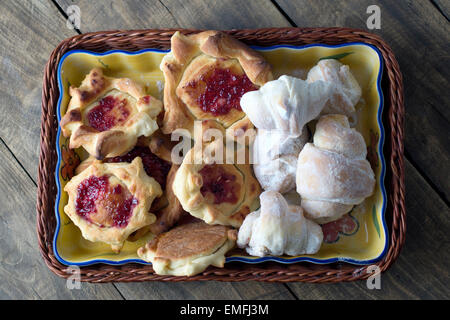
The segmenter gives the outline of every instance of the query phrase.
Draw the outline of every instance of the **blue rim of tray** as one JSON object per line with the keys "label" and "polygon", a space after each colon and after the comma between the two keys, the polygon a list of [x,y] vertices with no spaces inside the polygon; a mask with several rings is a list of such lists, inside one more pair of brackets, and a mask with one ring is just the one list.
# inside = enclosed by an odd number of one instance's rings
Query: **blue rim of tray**
{"label": "blue rim of tray", "polygon": [[[381,166],[380,185],[383,201],[381,212],[381,217],[384,233],[385,231],[385,242],[383,250],[378,257],[368,260],[358,260],[346,257],[339,257],[324,259],[320,259],[306,256],[291,258],[268,256],[258,258],[241,256],[234,256],[226,257],[226,263],[231,262],[239,262],[253,264],[272,261],[284,264],[290,264],[300,262],[309,262],[317,264],[328,264],[336,262],[343,262],[358,265],[366,265],[374,263],[380,260],[386,254],[388,247],[388,231],[385,216],[387,201],[385,182],[386,165],[383,150],[385,139],[384,127],[382,121],[382,117],[384,106],[384,98],[381,86],[381,82],[384,66],[382,56],[377,47],[363,42],[352,42],[337,45],[319,44],[311,44],[299,46],[289,45],[278,45],[266,47],[256,46],[249,46],[257,51],[268,51],[281,48],[295,49],[300,50],[313,47],[337,48],[355,45],[361,45],[369,47],[375,51],[378,57],[380,65],[379,71],[377,77],[377,90],[379,97],[379,102],[377,114],[377,121],[380,131],[380,138],[378,144],[378,153],[380,157]],[[56,139],[57,162],[55,173],[55,179],[57,187],[57,194],[55,204],[55,212],[57,224],[53,240],[53,249],[55,256],[59,262],[65,265],[76,266],[86,266],[101,263],[111,265],[121,265],[129,263],[137,263],[147,265],[152,264],[141,259],[126,259],[115,261],[104,259],[94,259],[81,262],[71,262],[64,259],[60,256],[56,245],[61,223],[59,208],[61,193],[61,186],[59,176],[61,157],[61,151],[59,145],[61,130],[59,125],[61,118],[61,104],[63,96],[63,88],[61,74],[61,68],[64,61],[69,55],[77,53],[84,53],[96,56],[103,56],[111,54],[118,53],[129,55],[137,55],[148,52],[167,53],[171,50],[163,50],[150,48],[132,52],[121,50],[112,50],[101,53],[85,50],[78,49],[69,51],[65,53],[59,62],[57,72],[58,87],[60,94],[57,105],[57,111],[58,129]]]}

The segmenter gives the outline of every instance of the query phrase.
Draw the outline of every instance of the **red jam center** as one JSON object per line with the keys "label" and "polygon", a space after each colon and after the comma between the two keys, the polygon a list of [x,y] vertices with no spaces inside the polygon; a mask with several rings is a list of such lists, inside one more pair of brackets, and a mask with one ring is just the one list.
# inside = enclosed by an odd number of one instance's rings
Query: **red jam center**
{"label": "red jam center", "polygon": [[203,184],[200,190],[204,198],[208,192],[214,194],[214,204],[220,204],[226,202],[232,203],[236,203],[238,199],[237,195],[241,186],[236,182],[236,176],[232,174],[226,172],[221,166],[213,165],[206,165],[198,172],[202,175]]}
{"label": "red jam center", "polygon": [[106,159],[105,162],[111,162],[115,163],[120,162],[126,162],[130,163],[137,157],[141,157],[145,171],[149,176],[154,178],[161,186],[165,190],[166,178],[171,167],[170,163],[169,163],[153,154],[149,148],[147,147],[136,146],[133,150],[122,156]]}
{"label": "red jam center", "polygon": [[249,79],[245,74],[241,75],[235,75],[228,69],[216,69],[205,79],[200,80],[205,81],[206,85],[205,91],[198,97],[197,101],[204,112],[209,112],[216,116],[228,114],[232,108],[241,111],[240,100],[243,95],[244,94],[249,91],[257,90],[257,88]]}
{"label": "red jam center", "polygon": [[108,130],[118,124],[124,123],[130,114],[130,112],[127,106],[127,99],[121,99],[111,96],[106,96],[100,100],[98,105],[93,108],[88,112],[87,116],[90,126],[101,132]]}
{"label": "red jam center", "polygon": [[138,200],[134,198],[131,194],[120,185],[118,185],[111,187],[107,176],[103,176],[99,177],[95,176],[91,176],[80,183],[77,188],[76,209],[77,214],[87,220],[92,222],[91,215],[98,212],[97,206],[101,205],[101,210],[107,213],[107,220],[111,221],[113,226],[122,228],[127,225],[132,212],[134,208],[138,203]]}

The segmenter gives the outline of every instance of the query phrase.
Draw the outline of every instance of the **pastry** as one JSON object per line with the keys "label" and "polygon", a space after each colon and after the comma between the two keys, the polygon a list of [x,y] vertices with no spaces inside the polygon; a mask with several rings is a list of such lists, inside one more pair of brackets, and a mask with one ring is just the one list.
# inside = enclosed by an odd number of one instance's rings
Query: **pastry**
{"label": "pastry", "polygon": [[246,131],[253,126],[242,111],[239,102],[242,95],[246,92],[257,89],[272,78],[270,66],[261,55],[225,33],[217,31],[207,31],[186,36],[177,31],[171,38],[171,50],[163,59],[160,67],[165,77],[164,104],[165,112],[162,129],[163,133],[168,134],[180,128],[187,129],[192,137],[194,120],[214,120],[221,124],[227,131],[227,135],[231,137],[245,135]]}
{"label": "pastry", "polygon": [[291,135],[297,136],[301,135],[304,125],[318,116],[329,99],[331,85],[323,81],[317,81],[313,83],[308,83],[305,81],[294,77],[283,75],[277,80],[271,81],[262,86],[259,90],[246,93],[241,99],[241,105],[242,109],[256,128],[266,130],[273,130],[282,131]]}
{"label": "pastry", "polygon": [[349,66],[343,64],[337,60],[333,59],[325,59],[318,62],[309,72],[307,76],[307,83],[313,83],[317,81],[324,81],[331,84],[332,90],[328,101],[320,114],[343,114],[350,117],[355,111],[355,106],[361,98],[362,91],[357,81],[351,72]]}
{"label": "pastry", "polygon": [[[197,144],[188,152],[176,174],[173,184],[173,191],[185,211],[209,224],[219,224],[239,227],[247,214],[258,206],[258,196],[260,192],[260,187],[253,175],[251,167],[247,160],[242,165],[235,159],[226,164],[226,154],[230,152],[225,149],[222,140],[216,140],[206,144],[200,149]],[[214,157],[222,152],[220,158]]]}
{"label": "pastry", "polygon": [[260,196],[261,207],[256,211],[249,214],[245,219],[238,233],[237,246],[246,250],[249,255],[262,257],[268,255],[279,256],[285,254],[293,256],[304,254],[314,254],[320,249],[323,239],[323,235],[321,227],[314,222],[309,220],[303,216],[303,209],[299,206],[289,205],[280,193],[273,191],[265,191]]}
{"label": "pastry", "polygon": [[255,140],[252,147],[254,168],[255,175],[264,190],[270,190],[285,193],[295,188],[295,179],[298,155],[309,138],[309,134],[305,124],[318,116],[327,101],[329,93],[329,85],[321,81],[310,84],[300,79],[288,76],[282,76],[277,80],[271,81],[262,86],[259,90],[246,93],[241,100],[242,109],[258,130]]}
{"label": "pastry", "polygon": [[119,252],[128,236],[135,231],[145,226],[153,223],[156,219],[155,215],[149,212],[150,207],[154,199],[162,195],[161,187],[156,181],[145,173],[141,158],[137,157],[130,163],[105,163],[95,160],[84,170],[69,181],[64,188],[68,195],[68,202],[63,210],[81,231],[84,238],[93,242],[103,242],[111,245],[112,251]]}
{"label": "pastry", "polygon": [[321,224],[339,219],[342,215],[350,211],[353,206],[360,203],[374,192],[375,180],[374,172],[366,158],[366,144],[361,134],[349,126],[348,118],[343,115],[326,115],[319,119],[313,139],[314,143],[307,143],[299,155],[296,180],[297,190],[302,199],[301,203],[307,217],[312,219]]}
{"label": "pastry", "polygon": [[225,254],[235,246],[236,236],[236,231],[224,226],[218,225],[209,225],[203,222],[194,222],[177,227],[165,233],[159,235],[143,247],[139,248],[137,252],[139,257],[146,261],[151,263],[156,274],[162,275],[191,276],[199,273],[203,271],[210,265],[218,267],[223,267],[225,262]]}
{"label": "pastry", "polygon": [[309,133],[305,126],[303,132],[300,136],[295,136],[279,131],[274,131],[258,130],[257,134],[252,147],[253,153],[253,169],[256,177],[261,186],[265,190],[270,190],[285,193],[291,190],[295,189],[295,180],[298,155],[309,138]]}
{"label": "pastry", "polygon": [[107,157],[120,156],[131,150],[135,145],[139,136],[149,136],[158,129],[156,118],[162,110],[162,102],[146,93],[144,87],[127,78],[113,78],[105,76],[100,68],[93,68],[78,88],[70,87],[71,99],[66,113],[62,118],[60,123],[63,135],[70,138],[69,145],[72,149],[82,147],[91,155],[101,160]]}
{"label": "pastry", "polygon": [[[154,154],[150,149],[154,150],[163,156],[170,154],[170,150],[167,145],[151,144],[155,141],[152,135],[151,139],[139,139],[138,145],[125,155],[111,158],[104,158],[103,163],[119,163],[126,162],[131,163],[137,156],[142,159],[144,169],[148,176],[153,177],[160,185],[163,191],[162,195],[153,201],[150,211],[155,214],[157,218],[155,222],[150,225],[144,227],[131,234],[128,240],[134,242],[149,232],[156,234],[166,231],[176,223],[185,212],[182,208],[178,200],[174,195],[172,190],[172,186],[175,174],[179,166],[171,163]],[[82,171],[95,161],[95,158],[91,157],[82,162],[77,169],[77,173]],[[165,139],[165,137],[160,137],[158,138]]]}

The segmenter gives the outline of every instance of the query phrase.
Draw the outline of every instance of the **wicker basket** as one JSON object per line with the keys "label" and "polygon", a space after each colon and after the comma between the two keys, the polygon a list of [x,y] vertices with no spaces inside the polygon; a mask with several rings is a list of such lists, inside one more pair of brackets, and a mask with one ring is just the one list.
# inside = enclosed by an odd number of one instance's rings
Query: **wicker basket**
{"label": "wicker basket", "polygon": [[[315,43],[336,44],[351,42],[364,42],[377,47],[383,56],[385,69],[382,81],[382,87],[385,99],[383,119],[386,132],[384,151],[387,167],[385,183],[388,195],[386,217],[390,238],[388,251],[377,264],[382,272],[386,270],[398,256],[405,239],[406,224],[403,152],[404,113],[402,76],[397,62],[390,47],[378,36],[361,30],[345,28],[267,28],[263,29],[224,31],[247,44],[266,46],[278,44],[303,45]],[[54,255],[52,245],[56,224],[54,209],[55,199],[57,193],[54,173],[57,160],[55,140],[58,126],[56,112],[59,93],[57,81],[57,66],[62,56],[69,50],[80,49],[102,52],[114,49],[133,51],[149,48],[168,49],[175,29],[159,30],[110,31],[83,34],[69,38],[60,43],[52,53],[46,66],[43,82],[41,126],[40,156],[38,176],[37,219],[37,231],[40,250],[46,264],[55,274],[67,278],[72,274],[65,271],[67,267],[59,262]],[[201,280],[240,281],[249,280],[279,282],[299,281],[316,283],[349,281],[368,278],[367,266],[359,266],[343,263],[320,265],[306,262],[288,265],[268,262],[259,264],[227,263],[223,269],[211,267],[202,273],[191,277],[181,277],[156,275],[150,265],[130,264],[119,266],[100,264],[81,268],[81,280],[90,282],[131,281],[192,281]],[[195,33],[201,30],[183,30],[184,33]]]}

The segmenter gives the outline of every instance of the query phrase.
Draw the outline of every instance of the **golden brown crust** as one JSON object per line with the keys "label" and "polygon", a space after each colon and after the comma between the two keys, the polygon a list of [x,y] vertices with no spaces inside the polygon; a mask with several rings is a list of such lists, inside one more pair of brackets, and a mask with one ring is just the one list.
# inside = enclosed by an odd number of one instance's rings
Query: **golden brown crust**
{"label": "golden brown crust", "polygon": [[[139,229],[154,222],[156,218],[154,214],[149,212],[149,210],[154,199],[162,195],[162,191],[160,185],[152,178],[146,174],[142,164],[142,160],[139,157],[134,159],[132,163],[109,163],[105,164],[95,159],[88,161],[89,165],[82,171],[71,179],[63,189],[68,193],[68,202],[63,210],[81,231],[84,238],[94,242],[103,242],[111,245],[113,251],[118,252],[130,234]],[[106,176],[111,186],[120,185],[137,200],[137,204],[133,209],[125,227],[118,227],[110,224],[110,219],[102,206],[102,202],[97,203],[95,215],[92,219],[88,220],[80,216],[77,212],[76,207],[77,192],[78,187],[83,181],[92,176],[101,177]]]}
{"label": "golden brown crust", "polygon": [[179,201],[173,192],[172,188],[174,179],[177,171],[180,166],[173,164],[169,172],[167,177],[166,184],[165,196],[167,200],[167,206],[166,206],[157,212],[156,211],[157,219],[153,224],[149,226],[149,230],[154,234],[159,234],[168,230],[174,225],[178,222],[181,216],[186,213],[183,209]]}
{"label": "golden brown crust", "polygon": [[180,259],[204,254],[204,253],[213,251],[216,248],[225,242],[228,238],[228,228],[220,225],[209,225],[203,222],[198,222],[176,227],[170,231],[157,236],[148,244],[148,248],[155,251],[156,255],[161,258],[170,259]]}
{"label": "golden brown crust", "polygon": [[[165,190],[163,190],[163,194],[152,202],[151,211],[156,215],[157,219],[152,225],[146,226],[132,233],[128,239],[130,241],[136,241],[147,233],[159,234],[166,231],[178,222],[178,221],[183,214],[188,214],[183,209],[180,203],[172,191],[172,186],[175,175],[179,167],[178,165],[172,164],[166,178]],[[153,135],[149,138],[145,138],[141,137],[138,141],[137,145],[146,147],[149,146],[153,154],[155,150],[160,152],[156,155],[162,159],[170,162],[170,148],[165,143],[157,146],[151,147],[152,141],[154,142]],[[76,174],[80,173],[98,160],[91,156],[79,164],[76,170]],[[162,158],[161,154],[168,154],[168,160]],[[166,139],[168,137],[161,135],[157,135],[162,139]],[[108,158],[103,160],[108,164]]]}
{"label": "golden brown crust", "polygon": [[[233,164],[227,164],[225,160],[227,151],[224,149],[224,158],[221,164],[214,164],[214,159],[210,157],[211,152],[202,153],[206,150],[217,150],[222,141],[218,140],[204,145],[202,149],[195,146],[188,152],[176,174],[173,186],[174,193],[179,200],[184,210],[188,212],[192,215],[210,224],[217,224],[230,225],[236,227],[240,226],[248,213],[256,209],[258,205],[258,197],[261,192],[261,188],[253,174],[252,169],[246,158],[243,164],[238,164],[238,159],[233,158]],[[214,196],[208,192],[202,192],[202,188],[204,183],[201,171],[207,164],[212,164],[220,168],[220,170],[234,177],[233,183],[239,186],[234,189],[236,197],[236,201],[226,201],[215,204]],[[195,159],[202,159],[201,162],[196,163]]]}
{"label": "golden brown crust", "polygon": [[[157,99],[146,94],[144,87],[126,78],[119,79],[106,77],[100,68],[93,68],[78,88],[70,87],[71,98],[67,110],[60,123],[63,135],[70,138],[69,147],[73,148],[84,147],[88,153],[99,159],[121,155],[132,149],[136,143],[139,136],[149,136],[158,128],[156,118],[162,109],[162,103]],[[95,105],[98,101],[107,96],[112,96],[124,102],[128,113],[123,123],[116,124],[104,131],[100,131],[92,127],[87,119],[87,114]]]}
{"label": "golden brown crust", "polygon": [[234,247],[237,236],[236,231],[224,226],[218,225],[209,225],[203,222],[195,222],[179,226],[167,232],[157,236],[143,247],[138,249],[138,256],[147,261],[152,262],[154,270],[158,274],[166,274],[190,276],[203,271],[210,265],[221,267],[224,265],[226,252]]}
{"label": "golden brown crust", "polygon": [[[272,79],[271,68],[261,55],[237,40],[226,34],[218,31],[206,31],[194,35],[186,36],[177,31],[171,38],[171,52],[164,57],[160,67],[164,74],[165,79],[164,102],[165,113],[162,130],[166,135],[179,128],[187,129],[192,135],[193,129],[193,120],[198,119],[218,119],[224,127],[228,128],[241,119],[245,118],[245,113],[237,111],[229,117],[216,117],[212,114],[202,113],[200,109],[192,105],[192,100],[186,92],[186,85],[208,71],[203,68],[209,69],[219,66],[227,66],[233,69],[238,69],[247,75],[251,82],[259,86]],[[245,125],[237,126],[248,129],[252,127],[250,122],[245,122]]]}
{"label": "golden brown crust", "polygon": [[170,135],[165,135],[159,130],[150,136],[149,140],[148,145],[152,153],[153,153],[160,158],[168,162],[172,162],[171,152],[173,147],[178,143],[170,140]]}

